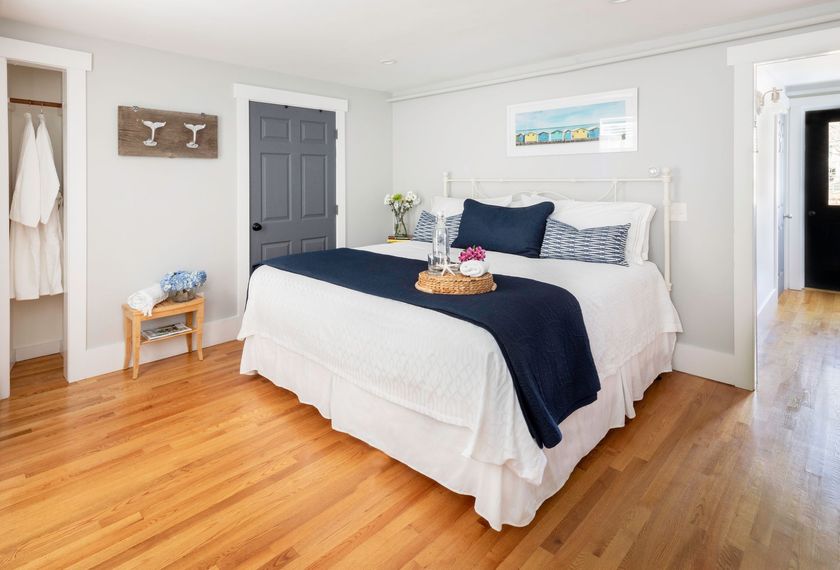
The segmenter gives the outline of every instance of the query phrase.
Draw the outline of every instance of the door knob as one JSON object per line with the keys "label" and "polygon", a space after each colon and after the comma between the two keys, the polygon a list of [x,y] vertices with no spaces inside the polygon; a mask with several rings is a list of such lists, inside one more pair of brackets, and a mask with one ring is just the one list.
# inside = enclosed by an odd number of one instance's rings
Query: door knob
{"label": "door knob", "polygon": [[812,217],[816,215],[816,212],[812,210],[811,211],[807,211],[809,212],[807,213],[809,217]]}
{"label": "door knob", "polygon": [[255,231],[259,231],[262,229],[262,225],[258,222],[254,222],[252,225],[252,230]]}

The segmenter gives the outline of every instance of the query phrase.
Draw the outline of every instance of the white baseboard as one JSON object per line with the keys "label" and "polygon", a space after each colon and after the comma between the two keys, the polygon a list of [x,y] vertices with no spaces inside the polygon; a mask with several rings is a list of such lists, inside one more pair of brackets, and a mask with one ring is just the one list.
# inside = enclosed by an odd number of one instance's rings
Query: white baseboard
{"label": "white baseboard", "polygon": [[693,345],[677,342],[673,360],[673,369],[679,371],[737,386],[735,379],[735,359],[734,354],[721,352]]}
{"label": "white baseboard", "polygon": [[761,329],[769,323],[773,319],[778,300],[778,294],[776,289],[773,289],[759,306],[757,313],[757,318],[758,328]]}
{"label": "white baseboard", "polygon": [[[734,381],[734,372],[735,368],[734,355],[678,342],[676,346],[673,361],[673,369],[679,371],[733,385],[737,385]],[[124,344],[120,342],[87,350],[86,374],[82,377],[70,382],[121,370],[124,354]],[[204,347],[211,346],[235,339],[240,327],[241,317],[235,316],[206,323],[204,329]],[[145,345],[141,351],[141,364],[154,361],[184,353],[184,341],[181,337],[167,341]]]}
{"label": "white baseboard", "polygon": [[[124,356],[124,342],[120,342],[112,344],[88,349],[86,353],[86,360],[83,377],[68,380],[72,382],[116,371],[121,370]],[[204,323],[203,344],[205,348],[235,339],[240,327],[241,319],[237,316]],[[158,360],[185,353],[185,340],[180,336],[169,341],[165,341],[144,345],[141,350],[141,364]]]}
{"label": "white baseboard", "polygon": [[13,361],[18,362],[31,359],[62,352],[63,348],[63,344],[62,340],[54,340],[36,344],[18,347],[13,347]]}

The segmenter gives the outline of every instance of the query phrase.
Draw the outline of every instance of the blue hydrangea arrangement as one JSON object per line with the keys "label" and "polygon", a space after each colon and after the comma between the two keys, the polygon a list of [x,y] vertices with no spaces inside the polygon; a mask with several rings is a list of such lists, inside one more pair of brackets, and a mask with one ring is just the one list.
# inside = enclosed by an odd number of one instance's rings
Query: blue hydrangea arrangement
{"label": "blue hydrangea arrangement", "polygon": [[206,282],[207,276],[206,272],[202,270],[193,272],[182,270],[168,273],[160,280],[160,285],[163,291],[176,300],[187,300],[195,297],[195,289],[201,286]]}

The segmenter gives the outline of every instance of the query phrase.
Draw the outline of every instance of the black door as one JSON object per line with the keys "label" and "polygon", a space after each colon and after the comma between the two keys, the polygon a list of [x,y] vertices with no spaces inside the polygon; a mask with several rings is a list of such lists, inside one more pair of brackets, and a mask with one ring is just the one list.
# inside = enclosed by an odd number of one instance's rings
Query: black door
{"label": "black door", "polygon": [[804,177],[805,201],[805,286],[814,288],[840,291],[840,109],[806,112]]}
{"label": "black door", "polygon": [[251,219],[250,259],[252,266],[264,260],[294,253],[302,253],[334,248],[336,231],[335,142],[335,113],[331,112],[262,103],[250,102],[250,211]]}

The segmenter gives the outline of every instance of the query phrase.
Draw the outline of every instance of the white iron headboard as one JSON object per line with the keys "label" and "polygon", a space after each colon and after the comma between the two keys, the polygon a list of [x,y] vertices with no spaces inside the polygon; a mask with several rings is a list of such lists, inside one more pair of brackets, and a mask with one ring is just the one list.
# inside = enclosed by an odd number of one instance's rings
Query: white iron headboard
{"label": "white iron headboard", "polygon": [[451,195],[451,186],[455,183],[464,183],[471,184],[471,197],[478,197],[478,185],[484,183],[517,183],[521,184],[542,183],[607,183],[611,184],[610,190],[597,200],[602,201],[611,194],[616,201],[619,185],[626,183],[645,183],[658,182],[662,184],[663,197],[662,201],[664,248],[663,274],[668,291],[672,290],[671,273],[671,227],[671,191],[672,177],[670,168],[662,168],[658,175],[641,178],[517,178],[513,179],[503,178],[453,178],[448,171],[443,173],[443,195],[447,197]]}

